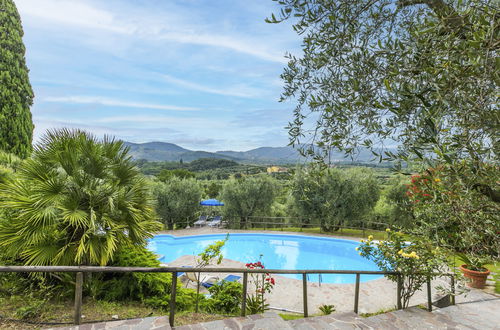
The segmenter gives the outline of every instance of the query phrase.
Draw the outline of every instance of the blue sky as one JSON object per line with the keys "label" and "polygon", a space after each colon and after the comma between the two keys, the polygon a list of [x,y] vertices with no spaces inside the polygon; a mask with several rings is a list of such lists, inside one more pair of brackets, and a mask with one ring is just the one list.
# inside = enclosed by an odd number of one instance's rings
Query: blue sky
{"label": "blue sky", "polygon": [[278,9],[272,0],[14,0],[22,17],[31,83],[36,94],[32,110],[35,126],[35,142],[48,128],[67,127],[81,128],[102,136],[106,133],[131,142],[163,141],[175,143],[187,148],[212,151],[221,150],[246,150],[261,146],[283,146],[289,143],[285,127],[292,116],[293,103],[278,103],[283,84],[279,77],[286,63],[285,52],[299,54],[301,41],[288,24],[267,24],[263,20]]}

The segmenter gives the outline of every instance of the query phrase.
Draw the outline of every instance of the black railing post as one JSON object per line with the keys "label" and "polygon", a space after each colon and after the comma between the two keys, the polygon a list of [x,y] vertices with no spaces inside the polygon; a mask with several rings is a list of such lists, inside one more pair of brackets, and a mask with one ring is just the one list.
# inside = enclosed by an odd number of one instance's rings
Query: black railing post
{"label": "black railing post", "polygon": [[308,309],[307,292],[307,274],[305,273],[303,273],[303,303],[304,317],[308,317]]}
{"label": "black railing post", "polygon": [[400,274],[398,275],[397,276],[397,308],[398,310],[402,309],[402,303],[401,301],[402,297],[402,293],[403,279],[401,274]]}
{"label": "black railing post", "polygon": [[431,285],[431,279],[429,275],[427,278],[427,308],[429,312],[432,312],[432,302]]}
{"label": "black railing post", "polygon": [[450,301],[451,305],[455,305],[455,279],[454,275],[451,275],[451,284],[450,282],[451,288],[451,294]]}
{"label": "black railing post", "polygon": [[75,302],[74,319],[74,323],[75,325],[79,325],[81,324],[83,292],[83,273],[81,272],[77,272],[76,274],[75,289]]}
{"label": "black railing post", "polygon": [[169,323],[172,328],[174,325],[175,314],[176,306],[177,276],[177,272],[173,272],[172,275],[172,282],[169,311]]}
{"label": "black railing post", "polygon": [[246,316],[246,304],[247,296],[248,278],[248,274],[249,273],[245,272],[243,274],[243,282],[242,297],[241,316]]}
{"label": "black railing post", "polygon": [[355,289],[354,306],[354,313],[358,314],[359,297],[360,281],[360,274],[358,273],[356,273],[356,280]]}

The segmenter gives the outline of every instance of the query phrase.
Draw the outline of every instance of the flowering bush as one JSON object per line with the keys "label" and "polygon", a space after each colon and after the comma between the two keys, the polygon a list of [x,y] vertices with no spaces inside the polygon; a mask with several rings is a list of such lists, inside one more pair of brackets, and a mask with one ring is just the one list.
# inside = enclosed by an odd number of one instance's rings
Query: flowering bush
{"label": "flowering bush", "polygon": [[[267,303],[266,305],[265,293],[270,293],[274,287],[275,283],[275,279],[268,273],[263,274],[251,274],[251,283],[255,289],[255,293],[247,295],[247,309],[250,314],[262,313],[269,308]],[[249,269],[265,269],[265,267],[260,260],[254,263],[248,263],[244,266]]]}
{"label": "flowering bush", "polygon": [[[498,187],[500,180],[498,166],[484,164],[478,168],[473,168],[465,161],[459,164],[449,165],[444,165],[426,170],[422,175],[413,176],[407,192],[415,220],[414,234],[430,238],[434,244],[455,251],[465,253],[470,260],[482,260],[485,256],[491,259],[500,258],[500,241],[498,237],[500,233],[500,205],[498,201]],[[469,265],[473,268],[480,268],[480,262]]]}
{"label": "flowering bush", "polygon": [[[356,248],[360,255],[375,262],[381,270],[389,272],[397,272],[401,274],[402,278],[402,282],[401,303],[404,309],[408,307],[410,299],[422,286],[426,282],[428,277],[433,278],[433,274],[441,271],[446,262],[444,254],[438,247],[434,247],[429,241],[422,238],[417,238],[410,243],[404,241],[404,234],[400,232],[394,232],[387,228],[388,240],[377,242],[373,241],[373,236],[370,235],[367,240],[362,240],[360,246]],[[386,275],[391,281],[398,282],[398,275]]]}

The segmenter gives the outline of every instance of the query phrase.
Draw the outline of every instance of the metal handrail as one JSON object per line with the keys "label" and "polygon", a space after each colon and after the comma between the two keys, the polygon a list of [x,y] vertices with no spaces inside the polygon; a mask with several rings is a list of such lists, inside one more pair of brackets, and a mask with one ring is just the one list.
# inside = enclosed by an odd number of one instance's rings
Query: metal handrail
{"label": "metal handrail", "polygon": [[[307,282],[307,274],[352,274],[356,275],[354,304],[354,312],[358,314],[360,279],[361,275],[394,275],[398,276],[397,284],[397,297],[398,309],[402,309],[401,302],[401,298],[403,275],[399,272],[348,270],[293,270],[271,269],[226,268],[211,268],[161,267],[123,267],[101,266],[0,266],[0,273],[5,272],[26,272],[30,273],[35,272],[69,272],[76,273],[75,290],[75,302],[74,323],[77,325],[81,324],[81,315],[83,292],[83,273],[129,273],[133,272],[148,273],[171,273],[172,276],[169,317],[169,324],[174,327],[174,322],[176,306],[177,280],[179,272],[188,273],[243,273],[243,286],[241,315],[246,316],[246,300],[248,284],[248,274],[302,274],[303,300],[303,311],[304,317],[308,317]],[[427,289],[428,310],[432,312],[431,287],[430,276],[447,276],[451,278],[451,292],[455,293],[455,285],[454,274],[450,273],[437,273],[433,274],[428,274]],[[451,303],[455,304],[454,294],[451,297]]]}

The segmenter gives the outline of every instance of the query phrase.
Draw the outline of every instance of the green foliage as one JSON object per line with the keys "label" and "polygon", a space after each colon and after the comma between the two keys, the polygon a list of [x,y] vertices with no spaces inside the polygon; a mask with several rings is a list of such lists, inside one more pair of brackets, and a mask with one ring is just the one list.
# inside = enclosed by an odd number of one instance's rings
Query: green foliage
{"label": "green foliage", "polygon": [[265,303],[264,299],[262,295],[249,295],[247,296],[246,305],[247,313],[250,314],[258,314],[263,313],[267,310],[269,309],[269,304]]}
{"label": "green foliage", "polygon": [[220,264],[222,262],[223,256],[222,250],[229,238],[229,234],[227,234],[224,240],[220,240],[208,245],[201,253],[199,253],[197,259],[196,257],[197,268],[201,267],[205,267],[214,261],[216,264]]}
{"label": "green foliage", "polygon": [[500,242],[497,237],[500,230],[500,207],[496,198],[499,190],[500,174],[498,166],[490,164],[484,164],[479,168],[473,168],[466,162],[456,165],[447,165],[428,169],[420,175],[413,176],[411,185],[407,188],[416,222],[412,232],[431,238],[437,245],[466,254],[471,260],[485,257],[500,259]]}
{"label": "green foliage", "polygon": [[211,295],[209,299],[205,300],[203,307],[207,312],[212,313],[235,314],[239,312],[242,298],[242,284],[236,282],[232,282],[222,281],[219,283],[217,283],[208,289]]}
{"label": "green foliage", "polygon": [[333,313],[336,310],[334,305],[328,305],[324,304],[319,307],[320,312],[324,315],[328,315]]}
{"label": "green foliage", "polygon": [[30,299],[28,304],[25,306],[18,308],[15,313],[17,317],[23,320],[33,319],[40,316],[43,310],[46,303],[46,301],[42,300],[34,300]]}
{"label": "green foliage", "polygon": [[0,150],[0,166],[8,168],[14,170],[16,170],[18,166],[23,162],[20,158],[13,154],[5,152]]}
{"label": "green foliage", "polygon": [[48,132],[35,149],[32,158],[26,160],[18,167],[16,179],[0,186],[0,205],[13,214],[9,221],[0,221],[0,247],[6,255],[23,260],[25,265],[72,265],[107,264],[120,246],[132,243],[141,243],[161,227],[155,219],[153,204],[143,178],[131,162],[121,143],[106,137],[101,141],[89,134],[78,130],[57,130]]}
{"label": "green foliage", "polygon": [[[208,245],[196,258],[196,268],[202,268],[207,266],[213,262],[219,264],[223,261],[223,256],[222,249],[229,238],[229,234],[227,234],[224,240],[220,240]],[[197,272],[197,289],[196,293],[199,294],[200,286],[200,281],[201,273]],[[199,300],[200,299],[196,299],[195,311],[198,312]]]}
{"label": "green foliage", "polygon": [[407,194],[407,179],[406,179],[399,175],[391,178],[382,192],[381,197],[374,208],[373,215],[376,220],[384,223],[407,228],[413,226],[413,217],[411,209],[409,205],[409,200]]}
{"label": "green foliage", "polygon": [[34,95],[29,80],[25,57],[25,47],[22,41],[23,33],[20,17],[13,0],[1,0],[0,5],[0,99],[0,149],[17,155],[22,158],[26,158],[30,153],[32,149],[33,124],[30,109],[33,102]]}
{"label": "green foliage", "polygon": [[201,171],[212,169],[232,167],[238,166],[239,164],[237,162],[229,160],[224,159],[210,158],[202,158],[193,161],[189,163],[189,169],[196,172]]}
{"label": "green foliage", "polygon": [[[400,155],[384,154],[389,159],[406,159],[409,153],[419,157],[442,159],[468,157],[474,159],[498,157],[498,130],[500,126],[498,84],[500,80],[497,55],[499,23],[499,2],[495,0],[447,1],[443,0],[401,1],[384,0],[367,3],[363,0],[275,0],[282,8],[281,15],[271,17],[268,21],[274,23],[293,17],[293,28],[303,39],[303,54],[299,57],[289,55],[289,62],[282,75],[286,85],[281,99],[296,99],[298,104],[294,112],[295,119],[288,128],[293,142],[298,143],[301,138],[318,137],[317,146],[327,153],[334,147],[354,154],[358,147],[367,147],[380,154],[376,147],[389,140],[400,142],[403,151]],[[310,148],[311,153],[321,156],[321,151]],[[307,123],[317,123],[311,130]]]}
{"label": "green foliage", "polygon": [[[22,160],[14,155],[0,150],[0,184],[8,181],[13,179],[17,168],[21,164]],[[0,209],[0,219],[2,216],[2,212]]]}
{"label": "green foliage", "polygon": [[172,170],[162,170],[157,176],[159,180],[163,182],[167,182],[168,181],[174,177],[182,179],[194,178],[195,174],[185,169],[176,169]]}
{"label": "green foliage", "polygon": [[[129,301],[127,300],[139,301],[151,307],[166,310],[169,306],[171,287],[171,273],[118,273],[116,274],[108,273],[106,274],[95,274],[93,278],[86,282],[85,289],[89,293],[95,298],[110,301]],[[111,266],[133,267],[160,267],[160,263],[154,254],[141,245],[126,246],[119,250],[116,254]],[[177,291],[176,302],[178,310],[187,310],[192,309],[197,296],[200,299],[204,299],[196,294],[193,290],[184,288],[178,282]]]}
{"label": "green foliage", "polygon": [[199,183],[193,179],[182,179],[173,177],[164,183],[159,182],[153,184],[153,193],[157,200],[156,210],[158,215],[168,229],[173,230],[174,226],[185,227],[187,223],[192,224],[196,217],[196,215],[200,208],[199,204],[202,196],[202,189]]}
{"label": "green foliage", "polygon": [[209,181],[204,185],[204,189],[205,195],[206,196],[209,198],[217,198],[219,194],[222,189],[222,184],[218,182],[213,181]]}
{"label": "green foliage", "polygon": [[[381,271],[392,272],[399,272],[402,276],[402,290],[401,295],[403,308],[407,308],[411,297],[421,288],[428,278],[435,278],[437,273],[445,271],[447,260],[442,250],[437,247],[429,240],[423,237],[414,237],[411,243],[406,243],[404,234],[400,232],[395,232],[387,229],[388,235],[388,239],[377,243],[373,241],[373,237],[369,235],[368,240],[362,240],[360,245],[357,249],[360,255],[375,262]],[[398,279],[398,275],[384,275],[395,283]]]}
{"label": "green foliage", "polygon": [[142,173],[149,175],[153,175],[157,176],[163,170],[169,171],[184,170],[196,173],[196,178],[202,180],[218,180],[227,179],[231,176],[237,173],[247,175],[251,175],[265,172],[266,167],[262,166],[241,164],[229,160],[208,158],[202,158],[189,163],[169,162],[149,162],[141,160],[135,162],[140,169]]}
{"label": "green foliage", "polygon": [[[160,296],[164,296],[170,293],[171,274],[167,273],[118,273],[116,274],[103,274],[104,277],[95,279],[100,287],[97,291],[95,298],[111,301],[128,300],[137,300],[144,301],[151,297]],[[120,249],[114,256],[111,266],[142,267],[159,267],[160,263],[155,255],[144,247],[145,246],[126,246]],[[89,285],[94,285],[90,282]]]}
{"label": "green foliage", "polygon": [[379,197],[379,189],[378,184],[371,171],[367,169],[351,169],[347,170],[329,169],[321,171],[312,167],[297,171],[291,189],[290,207],[294,213],[306,223],[320,224],[322,230],[327,231],[337,230],[341,224],[363,220],[371,211]]}
{"label": "green foliage", "polygon": [[464,253],[457,253],[456,255],[461,262],[462,263],[466,265],[466,268],[475,271],[486,271],[485,265],[489,263],[491,260],[487,258],[475,255],[468,255]]}
{"label": "green foliage", "polygon": [[[254,292],[247,294],[247,309],[251,314],[262,313],[267,310],[269,306],[266,302],[265,293],[271,293],[274,288],[275,284],[275,279],[268,273],[250,273],[250,285],[254,288]],[[252,263],[248,263],[244,266],[249,269],[265,269],[265,267],[260,260],[261,260],[263,255],[260,255],[259,261]]]}
{"label": "green foliage", "polygon": [[225,202],[224,211],[224,215],[230,221],[230,225],[237,226],[244,228],[250,216],[266,215],[269,214],[271,206],[275,197],[277,186],[274,179],[267,176],[257,176],[255,177],[247,177],[237,180],[229,180],[224,184],[220,198]]}

